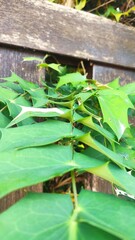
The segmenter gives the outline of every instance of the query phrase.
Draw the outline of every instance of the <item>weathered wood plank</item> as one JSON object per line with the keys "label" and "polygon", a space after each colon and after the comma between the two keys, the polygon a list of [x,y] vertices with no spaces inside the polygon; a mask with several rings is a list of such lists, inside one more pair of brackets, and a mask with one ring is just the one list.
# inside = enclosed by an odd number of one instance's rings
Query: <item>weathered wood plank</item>
{"label": "weathered wood plank", "polygon": [[[12,48],[5,46],[0,46],[0,78],[5,77],[7,77],[11,75],[11,72],[14,72],[23,78],[29,81],[36,82],[38,81],[39,77],[39,73],[36,67],[36,62],[23,62],[23,58],[26,57],[36,57],[43,58],[45,55],[46,54],[42,52],[33,51],[29,51],[25,49],[17,48]],[[45,76],[45,72],[43,69],[42,73],[42,77],[44,80]]]}
{"label": "weathered wood plank", "polygon": [[14,0],[10,1],[6,0],[0,0],[0,43],[8,44],[45,51],[53,53],[75,57],[82,59],[95,61],[133,68],[135,68],[135,28],[125,26],[104,18],[85,12],[72,9],[59,5],[51,3],[45,0],[24,0],[18,1]]}
{"label": "weathered wood plank", "polygon": [[24,188],[11,193],[1,199],[0,200],[0,213],[4,211],[8,208],[14,204],[19,200],[27,194],[25,193],[32,192],[43,192],[43,186],[40,182],[39,184],[31,186],[31,187]]}
{"label": "weathered wood plank", "polygon": [[101,192],[105,193],[112,194],[113,192],[112,184],[105,180],[95,175],[93,175],[92,178],[92,189],[91,189],[92,191]]}
{"label": "weathered wood plank", "polygon": [[123,86],[126,83],[134,82],[135,80],[135,70],[130,70],[119,68],[118,68],[96,65],[97,64],[93,64],[93,79],[95,79],[101,82],[107,83],[118,77],[120,78],[120,82]]}

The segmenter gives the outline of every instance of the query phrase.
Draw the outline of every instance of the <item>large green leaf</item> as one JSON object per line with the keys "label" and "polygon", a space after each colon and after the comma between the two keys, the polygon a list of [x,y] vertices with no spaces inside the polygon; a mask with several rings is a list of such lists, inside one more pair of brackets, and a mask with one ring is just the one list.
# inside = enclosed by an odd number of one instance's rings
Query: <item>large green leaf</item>
{"label": "large green leaf", "polygon": [[67,240],[69,239],[69,224],[68,222],[73,211],[73,207],[69,195],[47,194],[30,194],[6,212],[1,215],[0,220],[0,238],[4,240],[13,240],[17,239],[22,240],[26,239],[31,240],[33,239],[38,240],[52,240],[56,239]]}
{"label": "large green leaf", "polygon": [[[85,166],[85,168],[96,167],[102,164],[97,161],[94,163],[89,161],[89,157],[86,157],[87,162],[83,163],[82,159],[77,162],[73,159],[73,154],[73,150],[71,146],[64,146],[57,144],[49,145],[52,143],[57,142],[61,139],[66,138],[75,138],[73,137],[81,134],[81,132],[76,129],[72,132],[72,124],[59,121],[52,120],[41,123],[37,123],[30,126],[24,126],[15,128],[1,129],[0,152],[0,180],[0,197],[16,189],[38,183],[60,175],[79,167]],[[75,157],[77,153],[74,156]]]}
{"label": "large green leaf", "polygon": [[58,239],[65,240],[87,240],[91,239],[106,240],[110,239],[111,240],[125,239],[132,240],[134,239],[135,231],[134,227],[135,221],[134,214],[135,216],[135,204],[122,200],[110,195],[108,195],[86,191],[82,191],[79,197],[79,206],[73,211],[73,206],[69,195],[59,194],[45,194],[29,193],[27,196],[5,212],[0,215],[0,238],[4,240],[12,240],[17,239],[22,240],[26,239],[33,240],[54,240]]}
{"label": "large green leaf", "polygon": [[111,183],[115,184],[124,190],[128,193],[134,195],[135,197],[135,177],[134,177],[131,175],[130,175],[124,170],[120,168],[116,165],[113,164],[109,162],[106,162],[106,163],[100,166],[92,168],[87,169],[87,171],[100,177],[101,177],[106,180],[111,182]]}
{"label": "large green leaf", "polygon": [[0,86],[0,101],[5,102],[3,103],[7,103],[7,100],[11,100],[15,99],[18,95],[18,93],[17,93],[11,89],[7,89],[3,87]]}
{"label": "large green leaf", "polygon": [[124,158],[124,157],[112,151],[108,148],[103,145],[99,142],[93,138],[91,137],[90,133],[86,133],[86,134],[78,138],[78,140],[86,144],[96,150],[108,157],[108,159],[112,160],[115,163],[119,166],[122,167],[126,167],[130,168],[130,164],[128,164],[128,163]]}
{"label": "large green leaf", "polygon": [[[10,127],[14,125],[19,123],[20,122],[25,120],[30,117],[54,117],[66,115],[64,114],[69,111],[67,110],[69,109],[60,109],[55,107],[53,108],[41,108],[29,107],[17,104],[12,102],[11,105],[12,103],[12,109],[14,104],[15,110],[16,108],[18,112],[19,111],[19,114],[9,123],[8,127]],[[20,109],[20,111],[18,110]],[[29,119],[28,120],[29,122]]]}
{"label": "large green leaf", "polygon": [[[88,147],[88,150],[83,153],[79,153],[75,152],[74,155],[73,159],[77,165],[77,169],[79,172],[82,171],[87,171],[100,177],[118,186],[130,194],[135,195],[135,177],[134,177],[126,172],[126,170],[119,168],[117,165],[110,162],[108,160],[104,155],[96,151],[91,148],[89,149]],[[87,168],[88,164],[91,167]]]}
{"label": "large green leaf", "polygon": [[57,144],[53,145],[49,145],[45,147],[41,147],[35,148],[31,147],[18,150],[13,149],[6,151],[1,151],[0,154],[0,192],[0,197],[1,197],[14,190],[23,187],[32,185],[56,177],[54,176],[59,176],[65,173],[70,171],[76,167],[76,164],[72,160],[72,148],[69,146],[59,146]]}
{"label": "large green leaf", "polygon": [[129,108],[133,108],[133,106],[127,95],[123,91],[119,90],[112,89],[109,89],[105,90],[100,90],[98,93],[98,98],[101,108],[103,114],[104,122],[106,122],[112,129],[118,138],[119,139],[120,139],[124,132],[126,128],[129,128],[128,118],[127,111]]}
{"label": "large green leaf", "polygon": [[80,83],[83,83],[87,81],[85,80],[87,80],[85,75],[82,75],[78,72],[74,73],[70,73],[60,77],[60,79],[57,85],[57,88],[59,88],[63,85],[70,83],[74,86],[76,86]]}
{"label": "large green leaf", "polygon": [[[0,180],[1,178],[0,187],[0,197],[16,189],[38,183],[60,175],[73,169],[82,170],[86,170],[98,175],[116,184],[124,189],[131,194],[135,194],[135,181],[134,177],[130,176],[126,176],[126,172],[123,172],[123,175],[117,174],[122,172],[122,170],[116,167],[112,173],[108,167],[107,171],[105,167],[107,162],[104,160],[97,159],[93,157],[88,156],[82,153],[74,152],[70,146],[62,146],[58,144],[43,146],[57,141],[63,138],[74,137],[74,134],[81,134],[77,130],[72,133],[71,125],[67,123],[63,123],[56,121],[49,121],[46,123],[41,123],[35,124],[31,126],[26,126],[10,129],[2,129],[2,137],[0,147]],[[57,124],[58,129],[54,128],[55,124]],[[67,132],[63,133],[64,127]],[[11,141],[12,138],[15,141]]]}
{"label": "large green leaf", "polygon": [[132,240],[134,240],[135,232],[135,227],[134,229],[135,223],[135,204],[130,202],[119,199],[114,196],[100,193],[85,191],[84,191],[80,194],[79,199],[79,206],[80,212],[78,218],[78,220],[82,222],[86,222],[94,226],[113,234],[121,239]]}
{"label": "large green leaf", "polygon": [[10,77],[1,78],[3,79],[3,80],[14,83],[15,82],[19,83],[21,87],[25,90],[38,88],[39,87],[38,84],[31,82],[27,81],[23,79],[19,76],[13,72],[12,73]]}
{"label": "large green leaf", "polygon": [[0,147],[0,151],[8,151],[12,149],[19,149],[29,147],[43,146],[49,144],[59,141],[60,139],[67,138],[72,138],[76,135],[82,133],[78,130],[76,130],[72,131],[72,124],[60,121],[54,120],[47,120],[47,121],[30,125],[28,125],[12,128],[2,129],[1,127],[0,132],[1,132]]}
{"label": "large green leaf", "polygon": [[40,182],[45,181],[54,177],[59,176],[74,169],[88,169],[97,167],[102,165],[104,162],[92,159],[87,156],[82,156],[84,155],[74,152],[74,154],[71,146],[63,146],[56,144],[53,145],[48,145],[44,147],[39,147],[35,148],[31,147],[18,150],[13,149],[2,151],[0,153],[0,166],[1,164],[0,173],[0,197],[1,197],[12,191],[23,187],[32,185]]}

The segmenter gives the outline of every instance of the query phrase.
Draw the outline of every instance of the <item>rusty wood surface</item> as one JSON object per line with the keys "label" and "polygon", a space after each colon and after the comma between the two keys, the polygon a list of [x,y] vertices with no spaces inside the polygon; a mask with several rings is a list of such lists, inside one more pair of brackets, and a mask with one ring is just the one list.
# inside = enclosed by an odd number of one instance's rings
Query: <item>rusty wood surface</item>
{"label": "rusty wood surface", "polygon": [[45,0],[23,0],[19,1],[13,0],[12,1],[6,0],[0,0],[0,43],[2,43],[45,51],[47,52],[69,56],[76,57],[82,59],[96,61],[104,63],[128,67],[135,69],[135,28],[125,26],[102,17],[81,11],[78,11],[64,6],[51,3]]}

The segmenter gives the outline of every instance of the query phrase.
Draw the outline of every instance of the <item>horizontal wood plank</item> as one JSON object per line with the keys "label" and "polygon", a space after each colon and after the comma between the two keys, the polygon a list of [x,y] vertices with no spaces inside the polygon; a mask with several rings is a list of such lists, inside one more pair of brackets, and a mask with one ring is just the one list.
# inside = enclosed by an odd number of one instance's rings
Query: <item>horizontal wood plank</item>
{"label": "horizontal wood plank", "polygon": [[11,75],[11,72],[14,72],[21,77],[26,80],[34,82],[38,82],[40,74],[40,77],[42,72],[42,79],[45,79],[45,70],[43,69],[39,71],[38,70],[36,66],[37,62],[32,61],[28,62],[23,62],[23,58],[26,57],[37,57],[42,58],[44,57],[44,53],[43,52],[39,52],[25,49],[15,49],[10,47],[4,46],[0,47],[0,78],[2,78],[7,77]]}
{"label": "horizontal wood plank", "polygon": [[120,80],[121,85],[123,85],[127,83],[134,82],[135,82],[135,70],[129,70],[118,68],[102,66],[95,64],[93,64],[93,69],[92,78],[99,81],[100,82],[108,83],[109,82],[117,78],[121,79]]}
{"label": "horizontal wood plank", "polygon": [[19,1],[13,0],[12,1],[6,0],[0,0],[0,43],[9,44],[43,51],[58,54],[75,57],[82,59],[94,61],[127,67],[135,69],[135,28],[125,26],[102,17],[99,17],[95,15],[81,11],[78,11],[64,6],[51,3],[45,0],[23,0]]}

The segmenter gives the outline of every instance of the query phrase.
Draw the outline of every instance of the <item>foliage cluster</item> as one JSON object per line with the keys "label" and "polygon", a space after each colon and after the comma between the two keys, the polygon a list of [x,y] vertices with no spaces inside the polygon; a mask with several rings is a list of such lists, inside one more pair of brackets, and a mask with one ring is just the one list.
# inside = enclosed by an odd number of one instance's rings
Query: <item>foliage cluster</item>
{"label": "foliage cluster", "polygon": [[135,0],[123,0],[119,1],[115,0],[106,0],[108,1],[100,0],[48,0],[55,3],[57,3],[81,10],[82,10],[96,14],[102,16],[104,16],[125,24],[135,26]]}
{"label": "foliage cluster", "polygon": [[[26,81],[14,73],[10,77],[4,78],[4,82],[0,83],[0,104],[1,108],[0,115],[0,197],[2,197],[14,190],[48,180],[69,173],[71,174],[72,184],[69,192],[63,193],[30,193],[16,204],[0,215],[0,238],[6,240],[22,239],[37,240],[53,240],[57,239],[66,240],[110,239],[111,240],[124,239],[133,240],[135,235],[135,203],[131,201],[119,198],[115,196],[95,192],[91,192],[84,189],[77,191],[76,184],[76,177],[83,172],[89,172],[105,179],[131,195],[135,195],[135,179],[134,175],[135,161],[135,144],[134,140],[135,134],[135,127],[130,124],[128,120],[129,116],[134,116],[135,92],[135,83],[131,83],[124,86],[120,86],[118,78],[106,85],[100,83],[94,80],[88,79],[86,75],[79,72],[72,72],[64,66],[52,63],[48,64],[41,59],[26,59],[39,61],[38,68],[46,68],[47,73],[45,83],[41,78],[39,84]],[[40,123],[39,118],[43,120]]]}

